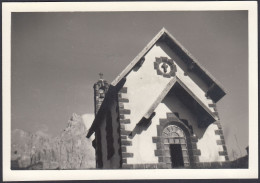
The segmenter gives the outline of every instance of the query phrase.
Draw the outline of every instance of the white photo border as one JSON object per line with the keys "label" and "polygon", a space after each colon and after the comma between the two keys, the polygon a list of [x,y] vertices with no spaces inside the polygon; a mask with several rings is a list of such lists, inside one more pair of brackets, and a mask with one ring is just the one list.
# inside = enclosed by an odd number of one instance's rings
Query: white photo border
{"label": "white photo border", "polygon": [[[100,180],[151,179],[213,179],[258,178],[258,87],[258,65],[257,8],[257,2],[251,1],[235,1],[213,2],[202,2],[72,2],[44,2],[2,3],[2,97],[3,101],[2,106],[3,119],[2,134],[3,166],[3,181],[23,181],[46,180]],[[149,170],[69,170],[10,170],[11,150],[11,60],[11,12],[93,12],[116,11],[229,11],[231,10],[248,10],[249,48],[249,56],[248,60],[249,68],[249,142],[250,152],[248,169],[181,169],[167,170],[163,169]]]}

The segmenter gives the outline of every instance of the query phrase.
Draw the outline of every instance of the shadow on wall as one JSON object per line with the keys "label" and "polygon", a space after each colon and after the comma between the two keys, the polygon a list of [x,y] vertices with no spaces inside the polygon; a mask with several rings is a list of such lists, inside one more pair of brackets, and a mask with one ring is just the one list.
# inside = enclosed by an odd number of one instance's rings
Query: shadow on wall
{"label": "shadow on wall", "polygon": [[152,122],[152,118],[155,116],[155,112],[153,112],[151,116],[147,119],[144,117],[139,121],[133,130],[130,134],[129,136],[131,139],[134,138],[134,137],[136,134],[140,134],[143,132],[141,131],[146,131],[148,129]]}
{"label": "shadow on wall", "polygon": [[183,104],[183,102],[179,100],[172,90],[171,90],[162,102],[173,112],[171,113],[175,113],[179,119],[185,123],[187,123],[192,126],[193,133],[195,133],[198,139],[202,138],[207,128],[199,128],[198,125],[198,120],[196,115],[197,114],[190,110],[190,108]]}

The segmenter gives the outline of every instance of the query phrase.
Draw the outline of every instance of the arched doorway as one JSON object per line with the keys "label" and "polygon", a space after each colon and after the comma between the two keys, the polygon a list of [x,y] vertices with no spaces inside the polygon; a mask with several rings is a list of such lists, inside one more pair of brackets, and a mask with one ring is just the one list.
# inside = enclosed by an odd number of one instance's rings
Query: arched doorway
{"label": "arched doorway", "polygon": [[187,145],[187,141],[186,136],[182,129],[179,127],[175,125],[168,125],[168,126],[164,128],[162,134],[163,138],[164,148],[166,153],[166,157],[170,159],[171,160],[166,162],[169,163],[170,163],[172,168],[176,168],[189,167],[190,165],[190,161],[188,153]]}

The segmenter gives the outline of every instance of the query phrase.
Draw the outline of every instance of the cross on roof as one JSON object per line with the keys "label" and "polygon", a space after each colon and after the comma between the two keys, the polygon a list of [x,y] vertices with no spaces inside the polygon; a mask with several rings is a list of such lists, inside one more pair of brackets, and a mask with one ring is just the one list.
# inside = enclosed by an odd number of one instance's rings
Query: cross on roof
{"label": "cross on roof", "polygon": [[99,73],[100,79],[103,79],[103,73]]}

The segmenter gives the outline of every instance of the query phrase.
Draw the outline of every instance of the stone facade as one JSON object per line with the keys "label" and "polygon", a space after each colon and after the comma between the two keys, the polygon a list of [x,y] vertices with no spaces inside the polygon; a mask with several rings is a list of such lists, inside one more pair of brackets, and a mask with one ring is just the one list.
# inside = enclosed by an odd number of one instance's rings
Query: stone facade
{"label": "stone facade", "polygon": [[143,169],[152,169],[157,168],[161,169],[174,168],[229,168],[228,156],[220,120],[216,104],[225,94],[224,89],[198,62],[167,30],[162,29],[155,37],[133,61],[129,65],[105,90],[105,98],[99,103],[99,97],[100,81],[95,84],[95,106],[96,116],[87,136],[90,137],[94,132],[96,137],[93,144],[96,149],[97,168],[106,168]]}

